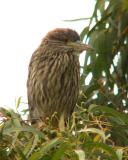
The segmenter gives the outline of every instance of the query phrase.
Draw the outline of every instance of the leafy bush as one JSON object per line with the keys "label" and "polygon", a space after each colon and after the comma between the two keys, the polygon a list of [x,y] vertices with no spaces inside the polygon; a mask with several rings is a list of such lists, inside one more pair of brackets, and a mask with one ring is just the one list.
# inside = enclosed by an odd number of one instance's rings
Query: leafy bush
{"label": "leafy bush", "polygon": [[58,128],[53,128],[50,123],[45,126],[41,128],[35,128],[29,124],[29,122],[22,119],[20,114],[11,110],[3,108],[0,109],[1,120],[0,127],[0,156],[2,160],[86,160],[97,160],[95,159],[104,160],[123,160],[128,159],[128,139],[127,141],[128,133],[128,118],[126,114],[118,112],[117,111],[106,106],[101,106],[91,105],[88,110],[82,107],[78,106],[76,112],[74,112],[71,118],[64,129]]}

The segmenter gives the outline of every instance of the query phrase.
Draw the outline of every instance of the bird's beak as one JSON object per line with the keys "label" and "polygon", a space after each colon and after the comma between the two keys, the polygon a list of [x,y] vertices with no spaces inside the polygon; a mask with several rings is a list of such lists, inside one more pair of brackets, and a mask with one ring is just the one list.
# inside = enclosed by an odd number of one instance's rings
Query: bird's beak
{"label": "bird's beak", "polygon": [[72,47],[73,48],[77,51],[81,52],[86,50],[87,51],[94,52],[95,51],[94,48],[88,45],[87,45],[80,41],[75,41],[77,42],[68,42],[68,46]]}

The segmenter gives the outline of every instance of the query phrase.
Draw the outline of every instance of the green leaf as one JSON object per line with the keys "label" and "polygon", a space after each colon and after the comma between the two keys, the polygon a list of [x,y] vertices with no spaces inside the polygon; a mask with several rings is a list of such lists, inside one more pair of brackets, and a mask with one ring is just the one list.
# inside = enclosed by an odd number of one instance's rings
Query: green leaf
{"label": "green leaf", "polygon": [[34,136],[33,137],[29,139],[28,143],[24,146],[23,151],[23,152],[26,156],[29,152],[32,146],[33,142]]}
{"label": "green leaf", "polygon": [[119,120],[118,123],[123,125],[128,124],[128,117],[125,113],[121,113],[117,111],[116,110],[106,106],[95,105],[91,105],[89,108],[90,113],[91,112],[95,112],[99,111],[105,113],[107,113],[107,116],[111,116]]}
{"label": "green leaf", "polygon": [[79,131],[77,132],[85,132],[86,133],[87,132],[96,133],[100,135],[103,140],[104,143],[106,139],[106,137],[104,131],[100,130],[101,129],[91,128],[84,128],[86,129],[82,129]]}
{"label": "green leaf", "polygon": [[90,148],[93,155],[93,150],[95,149],[99,150],[100,148],[100,152],[103,153],[104,152],[111,157],[112,160],[118,160],[118,158],[116,152],[112,149],[113,148],[108,145],[103,143],[92,142],[94,143],[90,142],[88,142],[84,145],[84,147]]}
{"label": "green leaf", "polygon": [[54,139],[43,144],[43,145],[39,151],[34,153],[30,156],[29,160],[38,160],[49,151],[53,148],[57,146],[57,145],[61,143],[61,139],[60,138],[56,138]]}
{"label": "green leaf", "polygon": [[3,129],[3,135],[9,135],[15,132],[29,132],[35,134],[36,134],[41,137],[44,137],[43,133],[32,127],[28,127],[30,126],[26,127],[13,127],[5,129]]}
{"label": "green leaf", "polygon": [[89,27],[85,27],[82,31],[80,35],[81,42],[82,40],[83,42],[83,40],[85,36],[88,32],[89,31]]}
{"label": "green leaf", "polygon": [[123,160],[123,150],[124,149],[120,148],[116,150],[116,153],[118,157],[118,160]]}
{"label": "green leaf", "polygon": [[17,101],[16,99],[16,109],[18,109],[20,105],[22,97],[19,97]]}
{"label": "green leaf", "polygon": [[60,160],[63,156],[65,152],[69,147],[69,143],[63,142],[65,143],[60,144],[59,148],[57,150],[53,155],[53,158],[50,160]]}
{"label": "green leaf", "polygon": [[68,20],[64,20],[65,22],[69,22],[80,21],[85,20],[89,20],[91,18],[78,18],[76,19]]}
{"label": "green leaf", "polygon": [[30,156],[36,146],[39,140],[39,136],[37,135],[35,135],[35,136],[30,149],[29,148],[29,152],[28,152],[26,157],[29,157],[29,154]]}
{"label": "green leaf", "polygon": [[79,159],[80,160],[85,160],[85,152],[83,150],[79,149],[74,151],[76,152],[75,153],[78,155]]}

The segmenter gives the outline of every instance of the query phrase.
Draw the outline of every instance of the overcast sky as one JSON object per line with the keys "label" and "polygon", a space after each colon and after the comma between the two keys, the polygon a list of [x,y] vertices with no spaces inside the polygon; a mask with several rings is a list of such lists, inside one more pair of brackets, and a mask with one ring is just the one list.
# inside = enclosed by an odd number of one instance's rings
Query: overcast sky
{"label": "overcast sky", "polygon": [[26,89],[27,73],[29,61],[31,56],[34,51],[39,45],[41,40],[49,30],[60,27],[72,28],[73,29],[80,33],[85,26],[87,26],[87,21],[71,22],[65,22],[62,20],[66,20],[79,18],[90,17],[92,13],[93,9],[94,0],[0,0],[0,106],[15,107],[15,98],[22,96],[23,101],[27,103],[26,94]]}

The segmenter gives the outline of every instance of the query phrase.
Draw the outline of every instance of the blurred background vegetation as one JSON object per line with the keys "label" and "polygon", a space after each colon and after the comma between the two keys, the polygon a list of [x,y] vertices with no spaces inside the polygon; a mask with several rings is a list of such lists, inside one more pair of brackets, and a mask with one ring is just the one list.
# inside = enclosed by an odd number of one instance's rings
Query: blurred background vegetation
{"label": "blurred background vegetation", "polygon": [[[92,103],[107,105],[113,108],[123,111],[128,109],[128,64],[127,59],[128,61],[128,0],[97,0],[94,11],[90,20],[90,25],[84,28],[81,34],[81,39],[87,43],[87,42],[91,45],[96,49],[96,54],[87,54],[85,58],[83,69],[83,73],[81,77],[81,85],[83,93],[87,96],[81,97],[80,101],[84,101],[86,106]],[[86,79],[90,76],[90,83],[86,87]]]}
{"label": "blurred background vegetation", "polygon": [[[82,72],[81,77],[81,89],[77,107],[66,127],[64,130],[62,128],[56,129],[51,126],[49,121],[46,127],[38,129],[36,129],[30,125],[28,121],[23,120],[20,113],[2,108],[0,110],[0,159],[3,160],[128,160],[128,114],[127,116],[128,109],[128,58],[128,0],[97,0],[95,6],[94,11],[90,20],[89,26],[83,26],[83,30],[81,33],[81,40],[89,44],[95,48],[95,53],[86,54],[84,64],[81,68]],[[20,106],[21,98],[19,98],[16,105],[17,111]],[[25,110],[21,113],[26,114]]]}

